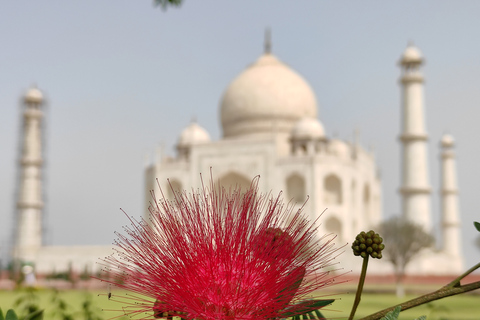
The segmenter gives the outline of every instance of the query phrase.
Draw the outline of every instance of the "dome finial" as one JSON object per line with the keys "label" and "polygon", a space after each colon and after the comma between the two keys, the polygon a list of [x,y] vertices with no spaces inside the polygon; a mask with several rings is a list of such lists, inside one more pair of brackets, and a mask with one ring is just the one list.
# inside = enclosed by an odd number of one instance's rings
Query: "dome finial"
{"label": "dome finial", "polygon": [[271,39],[271,32],[270,27],[267,27],[265,31],[264,49],[264,53],[266,54],[270,54],[271,52],[271,46],[272,48]]}

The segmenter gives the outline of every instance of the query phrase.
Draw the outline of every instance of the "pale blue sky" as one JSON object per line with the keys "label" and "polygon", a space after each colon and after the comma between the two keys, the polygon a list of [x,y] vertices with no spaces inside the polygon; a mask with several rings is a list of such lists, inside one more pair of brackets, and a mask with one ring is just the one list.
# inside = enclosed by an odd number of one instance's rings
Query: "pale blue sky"
{"label": "pale blue sky", "polygon": [[108,244],[114,240],[113,231],[128,223],[119,208],[137,217],[142,211],[144,156],[163,142],[171,155],[179,133],[195,116],[215,140],[220,137],[218,105],[223,91],[231,80],[262,53],[264,28],[268,26],[272,29],[273,53],[304,76],[315,91],[319,104],[319,116],[329,135],[351,140],[354,128],[360,129],[362,145],[374,147],[383,179],[384,213],[390,215],[399,212],[399,162],[400,90],[398,85],[399,69],[396,64],[408,41],[413,40],[425,56],[427,126],[430,137],[430,174],[434,195],[432,205],[434,215],[439,216],[438,191],[438,142],[443,132],[449,132],[456,138],[458,159],[464,250],[468,265],[478,261],[480,251],[472,245],[475,234],[471,221],[479,220],[480,152],[478,145],[480,110],[480,1],[411,1],[391,2],[369,1],[240,1],[186,0],[181,9],[171,8],[166,11],[154,7],[150,1],[93,0],[71,1],[22,1],[0,2],[0,218],[0,245],[6,246],[11,229],[19,122],[19,98],[30,85],[35,84],[48,96],[47,129],[47,244]]}

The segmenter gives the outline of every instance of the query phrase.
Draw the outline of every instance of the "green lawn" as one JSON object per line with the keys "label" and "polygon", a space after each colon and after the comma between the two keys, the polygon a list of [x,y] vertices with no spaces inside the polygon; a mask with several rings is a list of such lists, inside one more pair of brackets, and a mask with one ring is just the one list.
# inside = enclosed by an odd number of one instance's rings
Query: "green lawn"
{"label": "green lawn", "polygon": [[[412,320],[422,315],[427,315],[427,320],[453,319],[451,320],[476,320],[480,319],[480,295],[461,295],[448,298],[434,302],[429,305],[415,308],[402,313],[400,319],[407,320]],[[108,310],[121,310],[122,305],[114,300],[121,300],[125,293],[113,291],[112,297],[109,301],[106,291],[98,292],[89,292],[77,290],[59,291],[57,298],[57,303],[59,298],[63,300],[67,303],[69,312],[76,314],[75,319],[86,319],[81,315],[82,305],[86,301],[91,301],[92,305],[91,310],[104,319],[112,318],[121,314],[120,311],[105,311]],[[409,295],[406,299],[399,300],[392,294],[364,294],[355,318],[357,319],[406,300],[414,297]],[[341,294],[333,296],[325,296],[337,299],[334,304],[323,310],[324,315],[330,319],[347,319],[354,299],[353,294]],[[54,295],[52,290],[43,289],[35,291],[36,301],[45,311],[46,315],[45,319],[56,319],[53,315],[54,304],[51,299]],[[13,307],[16,300],[22,296],[26,297],[25,292],[11,291],[0,291],[0,307],[4,312],[8,309]],[[118,318],[123,320],[128,318]]]}
{"label": "green lawn", "polygon": [[[399,319],[406,320],[412,320],[418,318],[419,316],[426,315],[428,320],[438,320],[442,319],[461,320],[476,320],[480,319],[480,295],[459,295],[440,300],[402,312]],[[356,313],[355,319],[359,319],[362,317],[369,315],[386,308],[416,297],[417,296],[408,296],[403,299],[398,299],[394,294],[364,294]],[[324,310],[323,314],[328,318],[347,319],[354,299],[354,294],[341,294],[335,302]]]}
{"label": "green lawn", "polygon": [[[26,301],[30,301],[38,305],[45,310],[45,320],[59,319],[59,317],[54,315],[54,310],[58,309],[59,301],[62,300],[66,303],[66,312],[73,314],[75,319],[86,319],[81,310],[85,311],[84,305],[87,303],[91,312],[103,319],[107,319],[112,318],[121,314],[122,305],[113,301],[113,299],[109,300],[106,291],[93,291],[71,290],[60,291],[56,292],[49,289],[40,289],[35,291],[33,295],[24,290],[20,291],[0,291],[0,308],[5,312],[12,307],[16,311],[22,309],[22,307],[15,306],[16,301],[23,298]],[[127,319],[127,317],[122,317],[121,320]],[[116,311],[106,311],[108,310],[118,310]]]}

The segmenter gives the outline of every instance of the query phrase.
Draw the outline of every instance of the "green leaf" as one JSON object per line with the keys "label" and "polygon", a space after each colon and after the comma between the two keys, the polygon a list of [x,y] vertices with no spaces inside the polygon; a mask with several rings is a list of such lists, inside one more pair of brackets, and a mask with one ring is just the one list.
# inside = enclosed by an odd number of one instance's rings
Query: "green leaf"
{"label": "green leaf", "polygon": [[4,320],[3,312],[1,308],[0,309],[0,320]]}
{"label": "green leaf", "polygon": [[316,318],[315,315],[314,317],[312,312],[310,313],[309,314],[311,315],[311,319],[326,319],[326,318],[320,311],[316,310],[314,310],[314,311],[316,315]]}
{"label": "green leaf", "polygon": [[293,317],[293,320],[312,319],[319,319],[324,318],[322,314],[317,310],[331,304],[336,300],[333,299],[329,299],[327,300],[311,300],[303,301],[299,303],[289,307],[281,311],[280,317],[283,318]]}
{"label": "green leaf", "polygon": [[385,315],[386,316],[380,319],[381,320],[394,320],[398,319],[401,309],[400,305],[399,307],[398,305],[395,309],[389,312]]}
{"label": "green leaf", "polygon": [[474,225],[478,232],[479,231],[480,233],[480,223],[475,221],[474,220]]}
{"label": "green leaf", "polygon": [[43,320],[43,310],[38,310],[26,316],[24,320]]}
{"label": "green leaf", "polygon": [[414,320],[425,320],[428,318],[424,315],[420,317]]}
{"label": "green leaf", "polygon": [[322,319],[320,318],[324,318],[324,317],[320,311],[318,310],[314,310],[315,313],[317,318]]}
{"label": "green leaf", "polygon": [[11,309],[7,311],[5,320],[18,320],[18,318],[13,309]]}

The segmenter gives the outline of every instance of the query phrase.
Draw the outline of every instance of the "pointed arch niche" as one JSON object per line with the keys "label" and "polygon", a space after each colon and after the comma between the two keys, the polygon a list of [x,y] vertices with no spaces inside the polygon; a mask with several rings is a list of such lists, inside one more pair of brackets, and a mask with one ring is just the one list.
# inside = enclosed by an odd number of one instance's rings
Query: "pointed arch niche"
{"label": "pointed arch niche", "polygon": [[287,200],[292,200],[297,203],[304,203],[306,199],[306,192],[305,179],[300,175],[296,173],[293,173],[288,177],[286,181],[287,187]]}
{"label": "pointed arch niche", "polygon": [[338,239],[342,240],[342,224],[340,220],[338,218],[334,217],[329,217],[325,223],[325,228],[328,233],[332,233],[336,235],[337,235]]}
{"label": "pointed arch niche", "polygon": [[170,200],[174,199],[174,195],[177,193],[179,193],[183,192],[182,185],[180,181],[176,179],[170,179],[166,184],[166,194],[169,200]]}
{"label": "pointed arch niche", "polygon": [[325,204],[329,205],[341,205],[343,202],[342,187],[342,183],[340,179],[337,175],[333,174],[329,174],[331,175],[326,176],[324,182],[324,188],[325,196],[324,198]]}
{"label": "pointed arch niche", "polygon": [[250,188],[251,183],[251,179],[249,179],[243,175],[235,172],[229,172],[221,177],[218,181],[219,185],[226,189],[227,191],[231,189],[232,191],[237,188],[241,188],[241,192],[242,194]]}
{"label": "pointed arch niche", "polygon": [[355,180],[353,180],[351,184],[351,207],[354,208],[353,215],[352,214],[353,222],[353,229],[356,230],[358,229],[358,217],[360,213],[359,210],[357,203],[357,186]]}
{"label": "pointed arch niche", "polygon": [[364,188],[363,189],[363,202],[365,218],[367,218],[368,219],[371,215],[371,195],[370,188],[368,184],[365,184]]}

